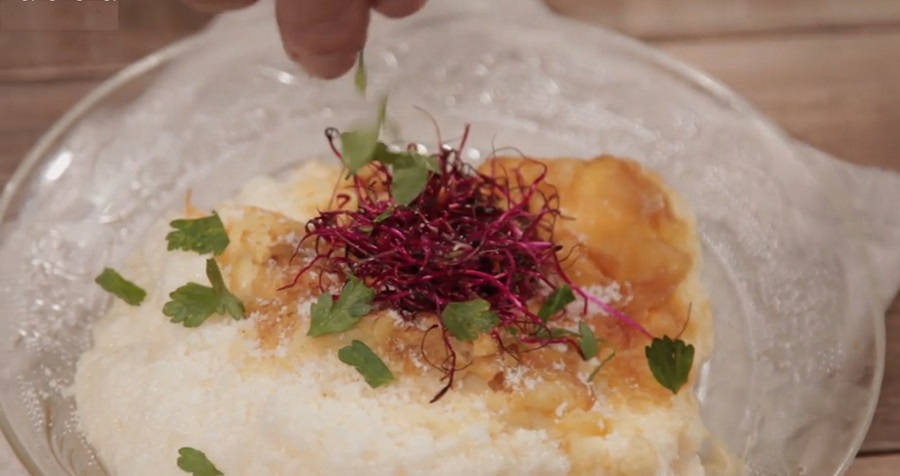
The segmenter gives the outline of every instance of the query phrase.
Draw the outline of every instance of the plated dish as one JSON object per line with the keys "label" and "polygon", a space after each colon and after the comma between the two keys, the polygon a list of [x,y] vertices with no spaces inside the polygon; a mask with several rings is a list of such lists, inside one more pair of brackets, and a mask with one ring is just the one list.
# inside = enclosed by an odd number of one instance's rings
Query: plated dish
{"label": "plated dish", "polygon": [[[592,157],[601,151],[638,160],[642,168],[658,174],[694,214],[704,261],[700,278],[715,311],[715,347],[705,364],[699,356],[691,381],[705,425],[756,474],[835,474],[845,467],[862,438],[876,398],[881,366],[878,317],[850,304],[866,287],[847,273],[858,258],[845,234],[824,231],[843,227],[839,219],[816,211],[840,188],[827,183],[786,182],[772,170],[804,170],[789,141],[749,107],[714,82],[643,47],[603,31],[524,11],[508,15],[501,30],[490,11],[447,8],[427,11],[411,23],[374,25],[369,56],[373,90],[391,88],[392,115],[403,126],[399,143],[434,138],[433,126],[412,105],[431,111],[446,132],[473,124],[464,158],[483,161],[496,145],[513,144],[534,157]],[[77,107],[36,148],[3,196],[2,282],[0,300],[4,307],[0,356],[8,364],[0,377],[1,426],[30,470],[37,475],[107,475],[76,427],[72,388],[78,356],[91,347],[90,323],[107,312],[108,296],[92,282],[102,266],[123,267],[156,222],[178,219],[187,189],[193,190],[192,204],[206,216],[252,175],[286,176],[299,159],[329,157],[321,132],[327,126],[351,124],[368,110],[341,83],[321,84],[305,80],[278,52],[278,39],[262,10],[230,18],[203,35],[132,67]],[[497,45],[490,53],[462,54],[484,44]],[[207,284],[202,258],[194,281]],[[171,332],[189,330],[164,321]],[[427,42],[436,33],[446,42]],[[202,442],[184,442],[202,450]],[[429,50],[409,47],[429,43]]]}

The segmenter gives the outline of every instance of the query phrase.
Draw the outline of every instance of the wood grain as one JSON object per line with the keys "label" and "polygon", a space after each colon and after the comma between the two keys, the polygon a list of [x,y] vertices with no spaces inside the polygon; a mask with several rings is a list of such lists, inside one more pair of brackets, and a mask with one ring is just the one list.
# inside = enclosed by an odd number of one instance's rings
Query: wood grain
{"label": "wood grain", "polygon": [[[652,42],[655,46],[706,71],[742,94],[795,136],[834,155],[856,163],[900,170],[900,1],[889,0],[545,0],[554,8],[585,21],[604,24]],[[25,153],[56,119],[106,77],[132,61],[205,25],[210,16],[189,11],[175,0],[158,0],[150,2],[120,2],[119,28],[115,31],[12,31],[0,29],[0,185],[4,184]],[[892,476],[900,473],[900,365],[892,364],[900,361],[900,298],[896,299],[887,316],[887,366],[878,410],[860,456],[848,476]]]}
{"label": "wood grain", "polygon": [[551,8],[570,17],[616,29],[632,36],[652,40],[754,35],[788,32],[843,30],[876,26],[900,24],[900,2],[893,0],[696,0],[683,1],[663,0],[544,0]]}

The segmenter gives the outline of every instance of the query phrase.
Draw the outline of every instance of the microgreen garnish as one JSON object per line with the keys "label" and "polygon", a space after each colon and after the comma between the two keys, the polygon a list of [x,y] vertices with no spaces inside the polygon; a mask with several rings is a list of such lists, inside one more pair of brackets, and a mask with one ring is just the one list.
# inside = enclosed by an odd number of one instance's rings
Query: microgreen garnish
{"label": "microgreen garnish", "polygon": [[203,452],[189,447],[183,447],[178,450],[179,456],[177,460],[177,466],[182,470],[195,476],[225,476],[207,457]]}
{"label": "microgreen garnish", "polygon": [[600,371],[608,362],[614,358],[616,354],[615,351],[611,351],[609,355],[603,359],[600,363],[589,375],[586,382],[592,382]]}
{"label": "microgreen garnish", "polygon": [[117,297],[128,304],[134,306],[140,305],[146,296],[146,291],[123,277],[116,270],[106,267],[94,280],[101,288]]}
{"label": "microgreen garnish", "polygon": [[364,50],[360,50],[358,57],[358,60],[354,77],[354,84],[355,88],[359,93],[364,94],[367,88],[367,75],[365,65],[364,54]]}
{"label": "microgreen garnish", "polygon": [[384,363],[367,345],[362,342],[354,339],[349,345],[339,349],[338,356],[341,361],[356,368],[357,371],[363,376],[365,380],[373,389],[387,384],[393,381],[394,377],[391,371]]}
{"label": "microgreen garnish", "polygon": [[575,296],[570,286],[563,284],[551,293],[541,307],[537,315],[543,322],[547,322],[550,317],[561,311],[570,303],[575,301]]}
{"label": "microgreen garnish", "polygon": [[201,254],[212,253],[219,256],[229,244],[229,239],[222,222],[217,213],[208,216],[194,219],[180,219],[172,221],[169,225],[175,229],[167,234],[168,250],[179,250],[192,251]]}
{"label": "microgreen garnish", "polygon": [[662,338],[654,338],[651,344],[645,348],[646,357],[651,371],[656,380],[664,387],[676,394],[687,381],[693,363],[694,351],[693,345],[687,344],[680,339],[673,340],[667,335]]}
{"label": "microgreen garnish", "polygon": [[449,303],[444,309],[441,315],[441,320],[450,333],[459,340],[470,341],[476,340],[479,334],[491,331],[500,321],[496,313],[492,312],[490,303],[482,299],[475,299],[470,301]]}
{"label": "microgreen garnish", "polygon": [[307,335],[314,337],[345,331],[355,326],[372,309],[371,302],[374,297],[375,292],[356,277],[351,276],[343,288],[337,302],[331,294],[322,294],[317,301],[311,308],[311,324]]}
{"label": "microgreen garnish", "polygon": [[[451,388],[458,361],[453,340],[470,341],[485,333],[497,340],[504,351],[522,352],[553,344],[566,344],[590,358],[597,356],[599,343],[591,328],[576,333],[548,325],[579,295],[648,337],[649,332],[625,314],[574,285],[565,272],[553,236],[555,221],[560,214],[557,191],[545,182],[547,167],[538,161],[524,161],[522,166],[482,174],[462,159],[469,130],[466,126],[458,149],[441,144],[436,153],[423,155],[413,143],[401,151],[377,140],[386,118],[383,101],[376,122],[365,129],[342,133],[332,127],[325,131],[331,147],[349,173],[350,184],[335,192],[337,207],[327,209],[306,223],[307,233],[297,246],[312,251],[314,258],[284,288],[295,285],[303,274],[314,267],[326,272],[359,277],[372,292],[364,310],[377,306],[396,310],[408,321],[421,314],[439,315],[437,326],[447,355],[436,367],[444,373],[444,388],[433,398],[437,400]],[[325,295],[314,305],[310,336],[349,329],[365,316],[348,314],[331,296]],[[540,311],[534,312],[529,305],[549,287],[549,294]],[[502,339],[514,335],[515,344],[510,351]],[[536,174],[522,172],[525,167],[538,167]],[[338,308],[340,319],[330,315]]]}
{"label": "microgreen garnish", "polygon": [[599,344],[598,340],[590,326],[583,322],[579,322],[579,333],[580,337],[579,342],[579,348],[585,361],[597,356],[599,350]]}
{"label": "microgreen garnish", "polygon": [[178,288],[169,295],[170,299],[163,307],[163,314],[171,318],[172,323],[181,323],[186,327],[197,327],[204,323],[208,317],[214,314],[223,314],[228,313],[236,320],[244,318],[244,307],[240,300],[230,292],[226,288],[219,268],[215,260],[211,258],[206,260],[206,273],[212,287],[191,282]]}

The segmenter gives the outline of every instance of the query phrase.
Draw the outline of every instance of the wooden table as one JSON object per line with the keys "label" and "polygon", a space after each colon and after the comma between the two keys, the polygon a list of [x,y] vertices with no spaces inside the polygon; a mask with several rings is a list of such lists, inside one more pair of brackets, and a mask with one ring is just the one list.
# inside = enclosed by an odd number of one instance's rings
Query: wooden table
{"label": "wooden table", "polygon": [[[900,1],[894,0],[596,0],[546,0],[557,11],[585,21],[599,23],[643,39],[665,51],[711,73],[741,93],[798,138],[836,156],[855,163],[900,170]],[[109,30],[109,17],[100,18],[96,31],[52,31],[68,24],[57,17],[47,18],[42,32],[12,20],[11,15],[0,19],[0,184],[5,183],[26,152],[56,119],[86,93],[124,65],[204,25],[210,16],[191,12],[172,0],[118,2],[118,30]],[[890,364],[900,360],[900,297],[887,314],[888,363],[880,403],[870,431],[850,476],[884,476],[900,474],[900,366]],[[22,3],[17,0],[0,0],[0,7],[11,2]]]}

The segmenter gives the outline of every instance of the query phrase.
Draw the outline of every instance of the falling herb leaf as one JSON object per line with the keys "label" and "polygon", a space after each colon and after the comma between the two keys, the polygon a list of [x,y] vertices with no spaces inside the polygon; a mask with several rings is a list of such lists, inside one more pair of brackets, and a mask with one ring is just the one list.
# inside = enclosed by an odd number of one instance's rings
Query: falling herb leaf
{"label": "falling herb leaf", "polygon": [[203,452],[189,447],[183,447],[178,450],[179,456],[177,460],[177,466],[185,472],[190,473],[194,476],[224,476],[224,474],[214,466]]}
{"label": "falling herb leaf", "polygon": [[215,260],[211,258],[206,261],[206,273],[212,287],[191,282],[178,288],[169,295],[171,300],[164,305],[163,310],[164,315],[170,317],[172,323],[180,323],[187,327],[197,327],[201,325],[213,314],[229,314],[236,320],[244,318],[244,307],[240,300],[226,289],[220,270]]}
{"label": "falling herb leaf", "polygon": [[371,302],[376,293],[356,277],[350,276],[348,281],[344,286],[336,303],[333,296],[329,294],[322,294],[317,301],[311,308],[311,324],[307,335],[314,337],[345,331],[355,326],[372,309]]}
{"label": "falling herb leaf", "polygon": [[391,194],[398,205],[403,206],[409,205],[420,195],[427,185],[429,173],[424,161],[407,167],[395,168],[393,172]]}
{"label": "falling herb leaf", "polygon": [[568,285],[564,284],[551,293],[541,307],[537,315],[542,321],[547,322],[550,317],[564,309],[567,305],[575,300],[575,296],[571,288]]}
{"label": "falling herb leaf", "polygon": [[344,347],[339,350],[338,356],[341,361],[356,368],[357,371],[363,376],[365,380],[373,389],[390,383],[394,379],[394,375],[384,363],[367,345],[362,342],[357,340],[353,340],[350,345]]}
{"label": "falling herb leaf", "polygon": [[385,96],[380,103],[379,108],[378,115],[374,123],[360,130],[352,131],[341,133],[341,155],[351,177],[373,160],[376,149],[380,143],[378,139],[386,117],[387,96]]}
{"label": "falling herb leaf", "polygon": [[585,322],[581,321],[579,324],[579,335],[580,333],[579,348],[583,355],[584,360],[589,360],[598,355],[599,349],[599,343],[597,338],[591,328]]}
{"label": "falling herb leaf", "polygon": [[194,219],[180,219],[172,221],[169,225],[175,229],[166,236],[168,244],[168,250],[179,250],[192,251],[202,254],[212,253],[218,256],[223,252],[229,244],[229,239],[221,220],[218,214],[214,213],[210,216]]}
{"label": "falling herb leaf", "polygon": [[651,371],[657,381],[664,387],[676,394],[687,381],[692,366],[694,354],[694,347],[679,339],[673,340],[665,335],[662,339],[654,338],[651,344],[645,348],[646,357]]}
{"label": "falling herb leaf", "polygon": [[465,341],[473,341],[482,333],[492,330],[500,321],[496,313],[491,311],[489,302],[482,299],[475,299],[470,301],[449,303],[441,314],[441,319],[446,327],[457,339]]}
{"label": "falling herb leaf", "polygon": [[366,93],[367,85],[367,75],[365,66],[364,55],[364,50],[360,50],[358,57],[358,60],[354,78],[354,84],[357,91],[362,94]]}
{"label": "falling herb leaf", "polygon": [[587,379],[588,382],[592,382],[601,369],[611,360],[615,357],[616,354],[615,351],[612,351],[590,374]]}
{"label": "falling herb leaf", "polygon": [[94,280],[101,288],[117,297],[132,306],[137,306],[141,304],[146,296],[146,291],[123,277],[116,271],[110,268],[105,268]]}

